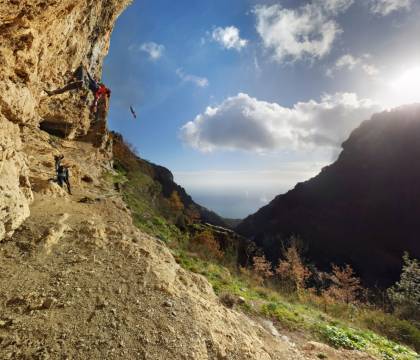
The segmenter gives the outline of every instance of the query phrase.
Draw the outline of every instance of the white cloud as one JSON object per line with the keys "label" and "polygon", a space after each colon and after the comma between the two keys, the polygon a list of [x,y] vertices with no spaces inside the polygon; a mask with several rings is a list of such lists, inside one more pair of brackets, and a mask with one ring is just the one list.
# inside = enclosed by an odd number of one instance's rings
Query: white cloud
{"label": "white cloud", "polygon": [[148,42],[140,45],[130,45],[129,47],[129,51],[133,52],[137,52],[141,51],[146,52],[151,60],[155,61],[162,57],[163,53],[164,53],[165,47],[162,45],[158,44],[154,42]]}
{"label": "white cloud", "polygon": [[373,13],[378,14],[384,16],[388,15],[395,11],[405,10],[409,10],[413,4],[413,0],[370,0],[370,8]]}
{"label": "white cloud", "polygon": [[225,28],[218,27],[212,31],[212,39],[217,42],[226,49],[234,49],[239,51],[247,45],[248,41],[240,38],[240,33],[239,29],[233,26],[229,26]]}
{"label": "white cloud", "polygon": [[359,68],[364,71],[367,75],[371,76],[375,76],[379,74],[379,69],[374,65],[367,62],[371,55],[366,54],[361,57],[355,57],[350,54],[345,54],[338,59],[332,68],[330,68],[326,71],[327,76],[333,77],[333,76],[336,71],[345,69],[350,71]]}
{"label": "white cloud", "polygon": [[346,54],[339,58],[336,63],[336,67],[341,69],[342,68],[346,68],[350,70],[351,70],[362,61],[360,60],[362,59],[353,57],[351,54]]}
{"label": "white cloud", "polygon": [[363,71],[370,76],[374,76],[378,75],[380,71],[379,70],[377,67],[371,64],[363,64],[362,67]]}
{"label": "white cloud", "polygon": [[259,6],[255,7],[254,11],[257,21],[256,28],[258,33],[262,38],[264,47],[270,51],[276,61],[281,62],[288,60],[296,61],[306,57],[311,58],[321,58],[329,53],[336,38],[342,31],[334,18],[339,14],[344,12],[353,4],[354,0],[315,0],[311,3],[307,4],[295,9],[290,9],[282,8],[279,4],[268,6]]}
{"label": "white cloud", "polygon": [[197,76],[184,73],[182,69],[180,68],[176,70],[176,73],[180,79],[184,82],[190,82],[194,84],[199,87],[203,87],[202,88],[209,86],[209,82],[207,78],[203,77],[199,77]]}
{"label": "white cloud", "polygon": [[355,93],[338,93],[334,95],[324,95],[320,102],[313,100],[306,102],[300,102],[289,108],[278,104],[258,100],[240,92],[237,96],[228,98],[217,107],[208,107],[204,113],[200,114],[193,120],[184,125],[181,130],[181,136],[185,143],[203,152],[208,152],[219,149],[263,152],[287,149],[294,149],[310,147],[324,147],[337,148],[362,121],[368,119],[372,114],[380,109],[378,105],[368,99],[359,99]]}

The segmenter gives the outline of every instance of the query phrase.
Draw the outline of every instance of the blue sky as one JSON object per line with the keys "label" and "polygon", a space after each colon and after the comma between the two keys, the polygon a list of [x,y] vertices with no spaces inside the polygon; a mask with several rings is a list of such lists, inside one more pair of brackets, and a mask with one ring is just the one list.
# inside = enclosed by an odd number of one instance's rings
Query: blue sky
{"label": "blue sky", "polygon": [[[306,1],[208,0],[192,1],[144,0],[134,2],[119,18],[112,37],[110,51],[104,65],[104,81],[112,90],[110,127],[119,132],[138,149],[140,156],[170,169],[178,182],[200,203],[227,217],[243,217],[255,211],[273,198],[314,175],[337,156],[342,141],[346,139],[351,131],[374,112],[401,104],[420,100],[420,47],[419,2],[414,0],[320,0]],[[135,121],[129,111],[130,104],[136,109],[138,117]]]}

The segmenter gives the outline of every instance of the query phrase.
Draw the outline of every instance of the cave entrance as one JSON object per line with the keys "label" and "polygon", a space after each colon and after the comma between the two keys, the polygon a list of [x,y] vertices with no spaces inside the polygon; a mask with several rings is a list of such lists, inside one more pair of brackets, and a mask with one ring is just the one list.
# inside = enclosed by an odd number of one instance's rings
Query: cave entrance
{"label": "cave entrance", "polygon": [[39,124],[39,128],[43,131],[47,132],[51,135],[65,139],[69,134],[72,127],[72,125],[68,123],[64,122],[57,122],[46,120],[44,121],[43,121]]}

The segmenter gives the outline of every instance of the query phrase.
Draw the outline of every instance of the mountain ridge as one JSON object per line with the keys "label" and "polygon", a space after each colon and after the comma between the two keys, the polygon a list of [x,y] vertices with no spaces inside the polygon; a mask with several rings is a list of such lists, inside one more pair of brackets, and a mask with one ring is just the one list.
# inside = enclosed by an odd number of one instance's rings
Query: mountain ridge
{"label": "mountain ridge", "polygon": [[420,214],[419,192],[415,185],[420,179],[420,166],[414,161],[420,154],[420,104],[414,104],[373,115],[371,119],[363,122],[342,145],[343,149],[337,160],[332,164],[324,167],[318,175],[307,181],[296,185],[294,189],[273,199],[269,204],[245,219],[236,229],[240,234],[253,240],[264,249],[271,261],[276,262],[280,255],[281,242],[293,235],[300,236],[308,248],[308,257],[323,268],[327,268],[331,262],[352,264],[368,284],[389,285],[398,278],[403,251],[410,251],[413,256],[420,257],[420,249],[416,242],[416,234],[420,229],[415,223],[415,217]]}

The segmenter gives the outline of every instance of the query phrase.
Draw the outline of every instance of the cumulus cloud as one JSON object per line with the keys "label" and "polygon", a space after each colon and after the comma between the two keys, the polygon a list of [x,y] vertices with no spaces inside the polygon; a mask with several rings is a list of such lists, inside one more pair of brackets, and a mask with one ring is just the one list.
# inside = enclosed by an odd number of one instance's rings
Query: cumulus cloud
{"label": "cumulus cloud", "polygon": [[208,86],[209,82],[207,78],[203,77],[199,77],[194,75],[184,73],[184,71],[180,68],[176,70],[176,73],[180,79],[184,82],[189,82],[194,84],[199,87],[203,88]]}
{"label": "cumulus cloud", "polygon": [[204,113],[200,114],[193,120],[184,125],[181,130],[181,136],[184,142],[196,149],[205,152],[210,152],[217,149],[254,151],[261,152],[312,147],[323,147],[338,148],[349,135],[351,131],[375,112],[379,110],[379,106],[369,99],[359,99],[355,93],[338,93],[334,95],[324,95],[320,101],[311,100],[307,102],[300,102],[289,108],[278,104],[261,101],[246,94],[240,93],[236,96],[228,98],[216,107],[208,107]]}
{"label": "cumulus cloud", "polygon": [[254,12],[256,16],[256,28],[258,33],[262,39],[264,47],[272,53],[274,59],[280,62],[287,60],[295,61],[306,57],[311,58],[321,58],[329,53],[336,38],[342,31],[335,19],[336,16],[346,11],[353,4],[354,0],[315,0],[312,2],[294,9],[290,9],[284,8],[277,4],[269,6],[265,5],[255,7]]}
{"label": "cumulus cloud", "polygon": [[163,53],[164,53],[165,47],[162,45],[158,44],[154,42],[148,42],[140,45],[130,45],[129,50],[129,51],[134,52],[138,52],[142,51],[147,53],[149,56],[150,60],[151,60],[155,61],[162,57]]}
{"label": "cumulus cloud", "polygon": [[212,39],[220,44],[223,48],[228,49],[234,49],[239,51],[247,45],[248,41],[240,38],[240,33],[239,29],[233,26],[229,26],[224,28],[218,27],[212,31]]}
{"label": "cumulus cloud", "polygon": [[373,13],[384,16],[388,15],[395,11],[405,10],[409,10],[413,4],[413,0],[370,0],[370,8]]}
{"label": "cumulus cloud", "polygon": [[327,76],[333,77],[333,76],[336,71],[345,69],[350,71],[359,68],[363,71],[370,76],[375,76],[379,74],[379,69],[374,65],[367,62],[370,57],[369,53],[360,57],[355,57],[350,54],[345,54],[339,58],[336,62],[333,67],[329,68],[326,72]]}

